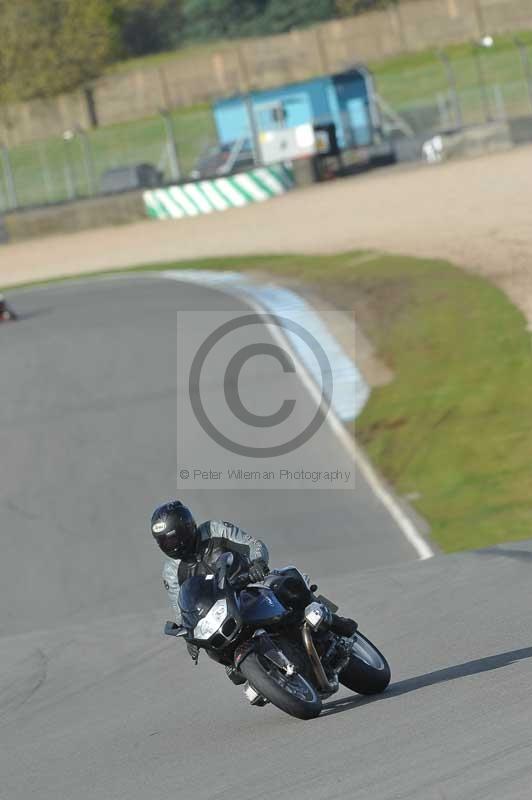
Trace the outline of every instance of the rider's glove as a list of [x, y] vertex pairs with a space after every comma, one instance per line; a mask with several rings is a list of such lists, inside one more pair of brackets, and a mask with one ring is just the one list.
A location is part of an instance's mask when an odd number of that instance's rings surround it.
[[252, 582], [259, 582], [263, 580], [268, 575], [269, 571], [267, 564], [261, 559], [257, 559], [251, 563], [249, 570], [249, 577]]
[[199, 648], [197, 645], [187, 642], [186, 647], [187, 645], [187, 650], [192, 659], [195, 663], [197, 663], [199, 656]]

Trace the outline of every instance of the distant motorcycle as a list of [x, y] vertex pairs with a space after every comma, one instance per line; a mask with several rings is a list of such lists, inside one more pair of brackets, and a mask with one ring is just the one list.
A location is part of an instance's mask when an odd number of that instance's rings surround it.
[[226, 553], [218, 561], [216, 574], [189, 577], [180, 588], [179, 601], [183, 625], [167, 621], [164, 633], [174, 636], [184, 636], [188, 642], [206, 650], [210, 657], [228, 668], [234, 682], [243, 684], [245, 695], [252, 705], [263, 706], [270, 702], [289, 715], [301, 719], [318, 717], [322, 709], [322, 701], [337, 692], [341, 683], [354, 692], [367, 695], [383, 692], [389, 684], [391, 673], [386, 659], [370, 641], [358, 631], [350, 638], [335, 635], [329, 630], [327, 621], [338, 608], [326, 598], [314, 594], [318, 587], [310, 584], [309, 578], [292, 566], [273, 570], [261, 584], [250, 584], [245, 561], [233, 553]]
[[2, 294], [0, 294], [0, 322], [7, 321], [13, 321], [17, 319], [17, 316], [7, 303], [7, 302]]

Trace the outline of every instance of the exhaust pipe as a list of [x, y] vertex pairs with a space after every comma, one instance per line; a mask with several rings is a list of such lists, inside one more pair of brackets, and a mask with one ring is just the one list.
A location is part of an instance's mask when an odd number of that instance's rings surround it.
[[302, 630], [302, 636], [305, 649], [309, 658], [320, 690], [326, 693], [334, 693], [338, 688], [338, 682], [334, 683], [330, 682], [326, 674], [313, 642], [310, 629], [307, 623], [304, 623]]

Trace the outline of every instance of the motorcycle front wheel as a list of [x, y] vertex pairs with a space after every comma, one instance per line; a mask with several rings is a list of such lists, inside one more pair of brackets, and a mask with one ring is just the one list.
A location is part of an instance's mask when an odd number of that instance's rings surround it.
[[248, 655], [240, 666], [240, 670], [250, 684], [277, 708], [294, 717], [305, 720], [316, 718], [321, 713], [322, 703], [315, 688], [302, 674], [296, 673], [289, 675], [266, 658], [253, 652]]
[[352, 691], [364, 695], [371, 695], [383, 692], [387, 687], [391, 678], [391, 671], [388, 663], [385, 658], [370, 640], [357, 631], [349, 662], [339, 675], [340, 683]]

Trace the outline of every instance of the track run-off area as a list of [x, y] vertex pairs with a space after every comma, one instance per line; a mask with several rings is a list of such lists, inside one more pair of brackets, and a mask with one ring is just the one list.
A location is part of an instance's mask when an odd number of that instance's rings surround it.
[[440, 258], [492, 279], [525, 314], [532, 326], [532, 225], [532, 184], [530, 180], [531, 146], [463, 161], [451, 161], [437, 165], [401, 165], [294, 191], [272, 201], [193, 218], [158, 222], [151, 220], [126, 225], [13, 243], [0, 248], [0, 287], [62, 275], [74, 275], [100, 270], [185, 259], [270, 253], [332, 253], [370, 249], [425, 258]]
[[[532, 663], [532, 625], [528, 610], [532, 546], [527, 542], [421, 561], [362, 474], [354, 492], [328, 490], [192, 491], [185, 497], [201, 520], [216, 517], [234, 520], [269, 544], [272, 565], [297, 564], [381, 647], [392, 665], [392, 683], [385, 695], [372, 699], [342, 693], [326, 703], [322, 717], [310, 723], [293, 720], [272, 707], [250, 708], [219, 667], [204, 657], [195, 669], [182, 644], [161, 635], [168, 614], [160, 578], [161, 556], [150, 540], [148, 518], [153, 506], [176, 493], [176, 311], [244, 311], [241, 301], [208, 288], [143, 275], [49, 286], [10, 293], [21, 320], [1, 328], [2, 404], [0, 414], [1, 459], [0, 498], [3, 531], [0, 570], [0, 795], [3, 800], [78, 798], [96, 800], [162, 798], [345, 798], [389, 800], [502, 800], [531, 797], [532, 701], [527, 690]], [[315, 463], [331, 454], [349, 460], [326, 425], [316, 438]], [[275, 407], [275, 370], [264, 381]], [[214, 400], [222, 385], [208, 384]]]

